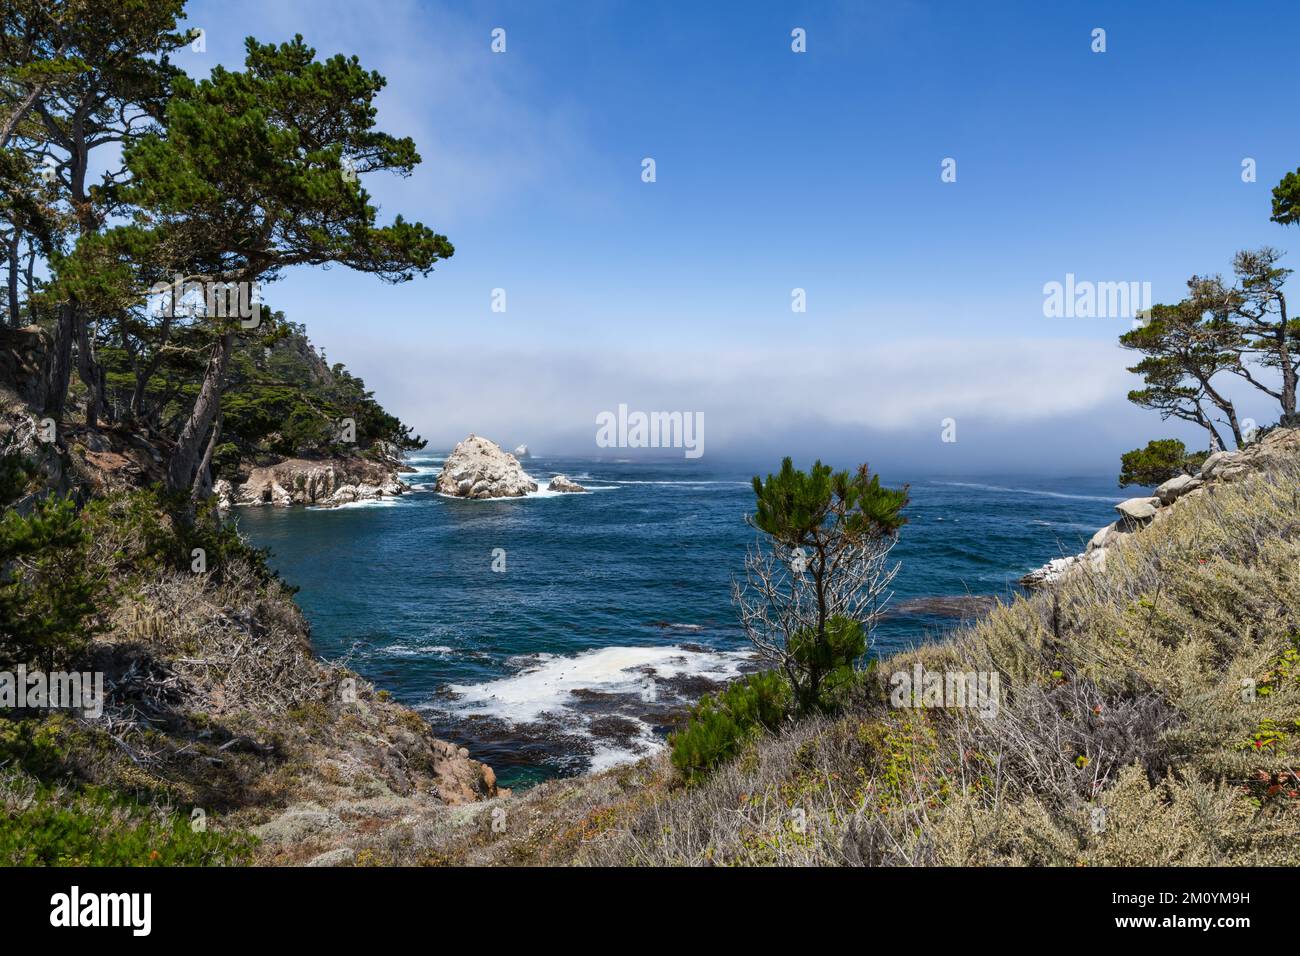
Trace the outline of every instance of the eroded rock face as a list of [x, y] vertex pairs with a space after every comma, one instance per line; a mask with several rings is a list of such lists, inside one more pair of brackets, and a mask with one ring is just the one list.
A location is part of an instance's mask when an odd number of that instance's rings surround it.
[[273, 465], [253, 469], [247, 481], [237, 487], [224, 480], [217, 481], [213, 487], [221, 506], [266, 504], [285, 506], [298, 505], [331, 506], [400, 495], [410, 489], [384, 465], [361, 458], [340, 458], [323, 460], [290, 459]]
[[538, 490], [538, 485], [524, 471], [516, 458], [488, 439], [472, 434], [456, 445], [446, 460], [435, 484], [437, 492], [451, 496], [476, 499], [519, 497]]
[[587, 491], [584, 487], [569, 479], [563, 475], [557, 475], [551, 479], [547, 489], [553, 492], [576, 493], [581, 493]]

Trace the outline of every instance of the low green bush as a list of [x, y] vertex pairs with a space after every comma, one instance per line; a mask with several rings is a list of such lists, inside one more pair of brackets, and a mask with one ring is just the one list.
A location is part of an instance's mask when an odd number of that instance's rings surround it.
[[254, 842], [251, 837], [194, 827], [188, 816], [130, 802], [106, 790], [89, 786], [73, 796], [42, 785], [27, 791], [0, 819], [0, 866], [194, 866], [235, 865], [249, 860]]
[[789, 714], [792, 700], [789, 684], [777, 672], [763, 672], [733, 683], [717, 694], [705, 696], [692, 708], [687, 726], [670, 737], [672, 764], [690, 782], [739, 753], [745, 743], [763, 731], [775, 731]]

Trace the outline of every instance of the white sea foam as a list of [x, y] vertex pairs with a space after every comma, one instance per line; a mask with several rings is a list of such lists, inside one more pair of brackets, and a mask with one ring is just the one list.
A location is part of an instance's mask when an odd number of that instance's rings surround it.
[[1029, 489], [963, 482], [937, 481], [930, 483], [944, 486], [968, 488], [978, 490], [995, 491], [1051, 497], [1056, 498], [1117, 503], [1123, 500], [1121, 497], [1072, 494], [1033, 489]]
[[[454, 500], [489, 501], [509, 501], [531, 499], [573, 497], [581, 493], [552, 491], [547, 486], [551, 478], [539, 479], [527, 474], [528, 479], [536, 483], [538, 487], [536, 491], [528, 492], [521, 496], [495, 496], [483, 498], [468, 499], [461, 496], [438, 492], [438, 496]], [[609, 486], [584, 486], [584, 490], [589, 492], [618, 490], [617, 484]]]
[[723, 485], [748, 487], [752, 483], [747, 481], [725, 480], [684, 479], [676, 480], [626, 480], [606, 479], [613, 484], [622, 485], [665, 485], [688, 486], [702, 486]]
[[637, 694], [648, 678], [668, 679], [700, 675], [720, 682], [739, 676], [750, 654], [743, 651], [693, 651], [676, 645], [660, 647], [609, 647], [594, 649], [571, 656], [543, 654], [528, 658], [529, 662], [519, 674], [475, 685], [450, 685], [448, 689], [458, 697], [454, 707], [468, 714], [490, 716], [513, 722], [534, 722], [549, 714], [555, 716], [570, 708], [573, 691], [589, 690], [613, 694]]
[[[563, 733], [592, 740], [592, 749], [588, 768], [595, 771], [642, 758], [662, 747], [664, 742], [655, 734], [651, 714], [679, 708], [684, 702], [660, 682], [700, 676], [720, 683], [739, 676], [753, 658], [749, 652], [693, 650], [673, 645], [661, 647], [604, 647], [566, 656], [542, 653], [512, 660], [523, 668], [512, 676], [473, 685], [451, 685], [447, 688], [456, 698], [445, 708], [460, 715], [495, 718], [509, 725], [555, 725]], [[625, 721], [632, 732], [615, 740], [592, 733], [592, 721], [613, 714]], [[583, 691], [607, 696], [608, 706], [603, 707]], [[641, 697], [649, 682], [657, 690], [651, 701]]]
[[368, 499], [325, 506], [312, 506], [314, 510], [336, 510], [375, 507], [390, 507], [402, 503], [399, 496], [387, 496], [382, 498]]
[[432, 655], [449, 655], [455, 653], [454, 648], [443, 645], [429, 646], [400, 643], [394, 643], [381, 647], [378, 652], [392, 656], [409, 657]]

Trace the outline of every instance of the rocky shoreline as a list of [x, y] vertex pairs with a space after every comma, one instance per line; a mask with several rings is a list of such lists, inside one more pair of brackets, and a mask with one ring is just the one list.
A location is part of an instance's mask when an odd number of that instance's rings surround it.
[[410, 486], [397, 477], [403, 467], [395, 461], [381, 462], [359, 457], [350, 456], [324, 459], [289, 459], [270, 465], [252, 468], [245, 480], [236, 484], [222, 478], [213, 484], [219, 507], [224, 510], [237, 506], [292, 506], [335, 507], [351, 503], [395, 497], [410, 491]]
[[1177, 502], [1213, 492], [1214, 483], [1233, 481], [1272, 458], [1293, 457], [1300, 449], [1300, 428], [1277, 428], [1257, 441], [1235, 452], [1219, 451], [1209, 456], [1196, 475], [1186, 474], [1176, 476], [1155, 488], [1152, 495], [1127, 499], [1114, 507], [1120, 518], [1095, 532], [1083, 553], [1054, 559], [1023, 576], [1018, 582], [1028, 590], [1040, 589], [1080, 570], [1104, 571], [1110, 549], [1122, 543], [1125, 539], [1166, 518]]

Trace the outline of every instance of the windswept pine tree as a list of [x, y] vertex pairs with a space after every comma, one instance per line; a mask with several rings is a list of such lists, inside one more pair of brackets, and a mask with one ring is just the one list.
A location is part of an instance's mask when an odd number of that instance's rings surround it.
[[[1297, 384], [1300, 380], [1300, 320], [1290, 315], [1285, 287], [1294, 270], [1281, 265], [1282, 252], [1268, 246], [1235, 254], [1231, 282], [1218, 275], [1193, 275], [1188, 281], [1188, 296], [1173, 305], [1154, 305], [1141, 325], [1120, 336], [1120, 345], [1144, 356], [1129, 371], [1142, 376], [1144, 387], [1128, 392], [1129, 402], [1158, 412], [1162, 419], [1176, 418], [1196, 424], [1207, 432], [1212, 450], [1228, 449], [1228, 437], [1238, 449], [1258, 436], [1258, 430], [1246, 430], [1225, 382], [1236, 378], [1278, 403], [1278, 424], [1289, 425], [1297, 423]], [[1162, 440], [1125, 454], [1121, 485], [1137, 482], [1156, 484], [1183, 472], [1189, 457], [1169, 454], [1172, 440]], [[1300, 173], [1289, 173], [1273, 191], [1273, 221], [1288, 225], [1299, 220]]]

